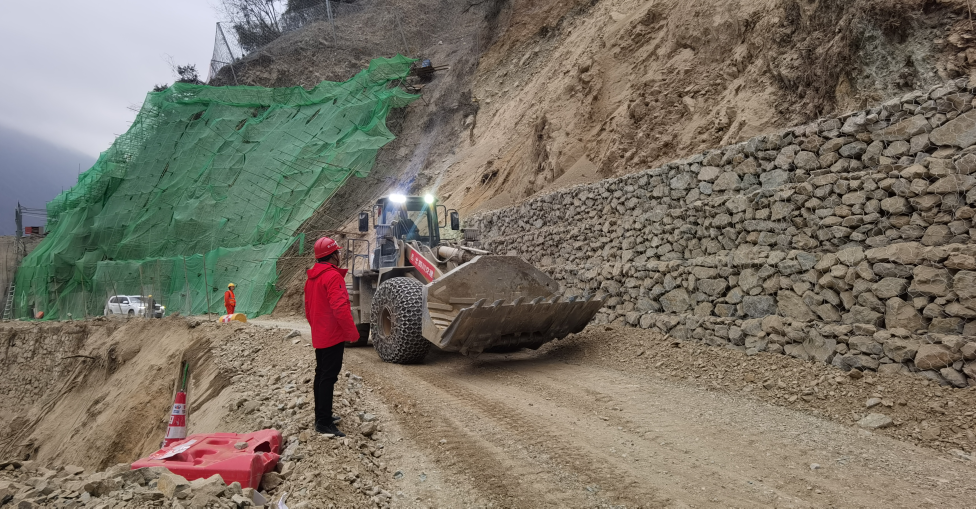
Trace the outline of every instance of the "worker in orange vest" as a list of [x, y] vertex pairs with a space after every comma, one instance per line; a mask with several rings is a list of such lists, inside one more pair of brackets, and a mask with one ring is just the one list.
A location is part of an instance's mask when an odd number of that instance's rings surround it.
[[224, 298], [225, 307], [228, 315], [233, 315], [235, 311], [236, 302], [236, 298], [234, 293], [235, 283], [228, 283], [228, 289], [225, 293]]

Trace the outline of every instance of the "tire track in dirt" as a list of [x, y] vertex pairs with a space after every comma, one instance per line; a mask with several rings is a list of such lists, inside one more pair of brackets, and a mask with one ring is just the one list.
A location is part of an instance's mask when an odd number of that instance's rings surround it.
[[[702, 492], [706, 477], [712, 482], [733, 483], [724, 472], [726, 464], [707, 472], [694, 472], [702, 467], [693, 457], [688, 468], [690, 450], [676, 446], [671, 440], [654, 445], [654, 440], [637, 435], [634, 421], [620, 417], [610, 418], [600, 402], [615, 403], [628, 381], [610, 372], [571, 366], [546, 360], [522, 362], [504, 360], [497, 363], [483, 363], [442, 376], [423, 373], [418, 376], [450, 391], [462, 405], [474, 406], [487, 416], [504, 415], [510, 417], [498, 419], [500, 425], [518, 436], [518, 440], [529, 450], [535, 450], [552, 458], [555, 467], [562, 469], [577, 479], [576, 493], [580, 493], [585, 487], [599, 490], [609, 502], [631, 506], [663, 506], [716, 503], [719, 498]], [[755, 493], [738, 494], [724, 492], [720, 498], [726, 503], [755, 506]], [[776, 489], [761, 498], [806, 505], [788, 493]], [[666, 435], [687, 432], [679, 426], [670, 425], [656, 431]], [[651, 414], [659, 411], [659, 405], [645, 405]], [[498, 389], [499, 382], [509, 390]], [[574, 505], [579, 503], [578, 497], [573, 497]]]
[[[425, 484], [465, 489], [457, 503], [464, 506], [542, 507], [702, 507], [869, 507], [970, 506], [976, 491], [971, 482], [976, 467], [933, 450], [746, 397], [664, 379], [656, 370], [581, 359], [570, 342], [556, 349], [469, 358], [435, 351], [424, 365], [401, 366], [382, 363], [372, 349], [352, 349], [347, 352], [347, 368], [364, 375], [376, 407], [385, 406], [401, 439], [395, 445], [403, 459], [427, 458], [441, 471]], [[429, 469], [430, 462], [409, 466]]]

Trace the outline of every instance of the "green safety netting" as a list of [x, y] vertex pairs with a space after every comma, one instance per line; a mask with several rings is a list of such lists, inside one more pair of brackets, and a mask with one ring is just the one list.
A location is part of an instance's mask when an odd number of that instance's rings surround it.
[[351, 175], [364, 176], [372, 169], [378, 149], [395, 138], [385, 125], [390, 109], [405, 106], [416, 98], [393, 84], [407, 75], [414, 60], [401, 56], [373, 60], [368, 68], [344, 83], [323, 82], [310, 91], [302, 88], [214, 87], [177, 83], [163, 92], [150, 93], [130, 129], [118, 138], [74, 186], [48, 203], [48, 237], [24, 260], [16, 275], [15, 316], [28, 319], [43, 310], [45, 320], [101, 314], [112, 295], [151, 295], [170, 312], [199, 313], [223, 312], [223, 293], [229, 281], [237, 284], [237, 311], [252, 315], [270, 313], [282, 293], [275, 288], [277, 259], [302, 235], [296, 231]]

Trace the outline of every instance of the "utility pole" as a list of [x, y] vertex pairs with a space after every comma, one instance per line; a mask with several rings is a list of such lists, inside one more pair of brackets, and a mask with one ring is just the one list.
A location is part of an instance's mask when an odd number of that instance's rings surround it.
[[15, 260], [15, 267], [18, 266], [21, 258], [26, 255], [26, 247], [23, 243], [23, 223], [21, 205], [18, 201], [17, 207], [15, 210], [15, 223], [16, 227], [15, 238], [16, 255]]

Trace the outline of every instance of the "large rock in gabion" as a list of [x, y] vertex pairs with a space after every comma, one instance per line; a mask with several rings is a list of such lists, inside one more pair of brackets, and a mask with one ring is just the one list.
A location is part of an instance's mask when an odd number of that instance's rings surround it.
[[915, 366], [922, 370], [936, 370], [950, 366], [955, 362], [962, 359], [961, 353], [954, 353], [948, 348], [940, 344], [923, 344], [919, 346], [918, 351], [915, 357]]

